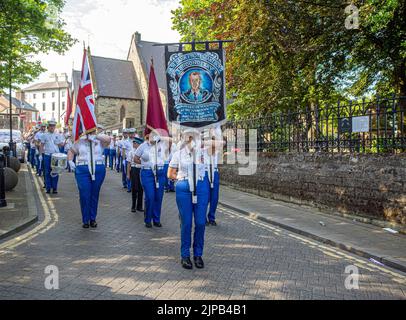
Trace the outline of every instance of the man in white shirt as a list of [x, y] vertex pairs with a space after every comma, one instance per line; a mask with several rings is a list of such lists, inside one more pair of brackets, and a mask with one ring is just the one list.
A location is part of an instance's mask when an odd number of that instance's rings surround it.
[[132, 128], [128, 129], [128, 138], [124, 140], [122, 144], [123, 162], [123, 166], [125, 178], [125, 185], [123, 180], [123, 187], [127, 188], [127, 192], [130, 193], [131, 191], [131, 180], [127, 178], [127, 163], [128, 163], [127, 159], [127, 155], [133, 148], [133, 140], [135, 137], [136, 133], [136, 129], [135, 128]]
[[[41, 138], [46, 132], [46, 125], [45, 123], [41, 123], [40, 125], [40, 129], [34, 136], [34, 141], [36, 148], [36, 166], [37, 170], [36, 174], [39, 176], [42, 176], [44, 171], [44, 165], [42, 159], [42, 158], [44, 158], [39, 156], [43, 156], [40, 151], [41, 139]], [[41, 161], [40, 159], [41, 157]]]
[[120, 152], [120, 166], [122, 173], [122, 180], [123, 188], [127, 189], [127, 181], [125, 167], [125, 152], [124, 150], [125, 146], [125, 142], [128, 138], [128, 135], [129, 133], [127, 128], [123, 129], [123, 137], [119, 144]]
[[161, 210], [164, 192], [165, 175], [164, 170], [164, 151], [166, 147], [164, 142], [160, 140], [158, 135], [152, 133], [146, 136], [147, 141], [140, 145], [135, 152], [135, 163], [141, 164], [141, 181], [145, 196], [145, 217], [144, 221], [147, 228], [152, 228], [152, 222], [155, 227], [163, 227], [160, 222], [161, 214]]
[[42, 155], [40, 156], [40, 160], [43, 160], [44, 164], [45, 174], [45, 179], [46, 193], [51, 193], [51, 188], [53, 194], [57, 194], [58, 181], [59, 175], [51, 175], [51, 164], [52, 154], [61, 153], [59, 148], [63, 146], [64, 142], [62, 139], [60, 134], [55, 133], [56, 122], [52, 120], [48, 122], [48, 132], [43, 134], [41, 137], [41, 144], [40, 151]]

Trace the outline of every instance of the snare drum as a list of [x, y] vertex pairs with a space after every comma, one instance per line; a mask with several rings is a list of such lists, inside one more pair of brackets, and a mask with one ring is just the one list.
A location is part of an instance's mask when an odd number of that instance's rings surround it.
[[55, 176], [60, 174], [64, 172], [67, 166], [67, 155], [62, 153], [56, 153], [51, 155], [51, 175]]

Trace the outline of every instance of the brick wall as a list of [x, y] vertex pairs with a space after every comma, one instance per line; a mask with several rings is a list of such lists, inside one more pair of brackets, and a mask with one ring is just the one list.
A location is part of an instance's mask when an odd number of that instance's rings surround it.
[[378, 220], [385, 220], [406, 225], [406, 154], [392, 155], [360, 155], [338, 154], [258, 154], [257, 174], [250, 176], [244, 176], [238, 175], [238, 168], [242, 165], [221, 165], [221, 182], [243, 191], [254, 193], [263, 196], [298, 203], [312, 204], [321, 207], [330, 208], [341, 213], [355, 214]]

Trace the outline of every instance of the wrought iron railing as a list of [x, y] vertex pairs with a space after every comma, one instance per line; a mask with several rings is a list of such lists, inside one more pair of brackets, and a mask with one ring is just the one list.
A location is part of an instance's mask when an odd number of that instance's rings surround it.
[[248, 148], [248, 139], [249, 129], [257, 129], [257, 150], [263, 152], [340, 152], [363, 153], [398, 153], [406, 151], [406, 97], [399, 97], [394, 96], [387, 98], [377, 98], [371, 101], [364, 100], [360, 101], [339, 102], [333, 105], [326, 105], [310, 107], [303, 109], [290, 110], [283, 112], [278, 112], [266, 117], [235, 121], [229, 121], [224, 127], [228, 146], [235, 144], [237, 146], [237, 136], [243, 134], [246, 141], [246, 148]]

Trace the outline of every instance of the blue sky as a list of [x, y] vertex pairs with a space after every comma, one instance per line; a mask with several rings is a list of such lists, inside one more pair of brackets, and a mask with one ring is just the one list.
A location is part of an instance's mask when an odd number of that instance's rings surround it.
[[179, 0], [67, 0], [61, 16], [67, 24], [65, 28], [73, 37], [80, 41], [63, 56], [53, 53], [46, 55], [40, 55], [36, 57], [48, 71], [40, 76], [35, 82], [46, 81], [50, 73], [57, 72], [67, 72], [70, 78], [72, 63], [76, 69], [80, 69], [83, 50], [83, 41], [90, 44], [91, 50], [93, 55], [122, 59], [126, 58], [132, 34], [137, 31], [141, 33], [143, 40], [162, 42], [177, 42], [181, 36], [175, 31], [171, 30], [171, 11], [179, 6]]

